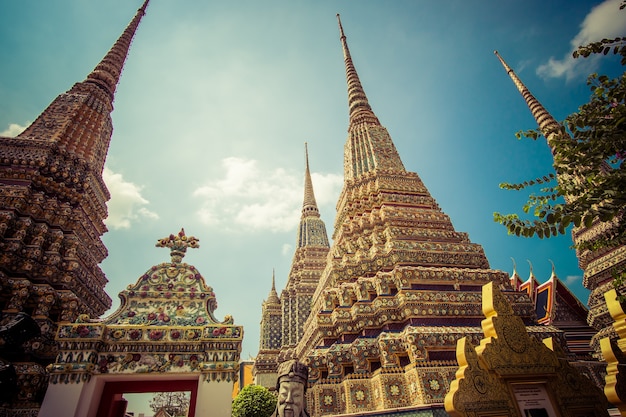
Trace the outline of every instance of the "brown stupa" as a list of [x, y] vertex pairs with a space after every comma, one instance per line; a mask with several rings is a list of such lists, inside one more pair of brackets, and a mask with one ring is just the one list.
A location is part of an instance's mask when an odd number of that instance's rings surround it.
[[80, 313], [98, 317], [111, 306], [111, 300], [104, 290], [107, 280], [99, 265], [108, 254], [100, 238], [106, 230], [103, 220], [107, 217], [106, 201], [111, 197], [101, 177], [113, 129], [111, 118], [115, 90], [133, 37], [148, 4], [146, 0], [123, 33], [103, 59], [84, 81], [77, 83], [68, 91], [58, 96], [26, 130], [14, 138], [0, 136], [0, 272], [2, 324], [12, 326], [16, 317], [34, 319], [41, 331], [40, 335], [23, 344], [17, 341], [7, 344], [7, 337], [1, 336], [0, 356], [3, 366], [16, 369], [15, 395], [5, 399], [8, 415], [36, 415], [47, 381], [45, 368], [56, 356], [55, 336], [58, 322], [73, 322]]
[[[604, 294], [613, 288], [613, 271], [623, 269], [626, 264], [626, 244], [612, 248], [596, 250], [577, 250], [577, 254], [580, 268], [584, 271], [583, 285], [591, 291], [588, 302], [589, 312], [587, 319], [588, 324], [597, 330], [597, 334], [592, 338], [591, 345], [596, 353], [596, 357], [601, 357], [599, 340], [605, 336], [617, 337], [612, 328], [612, 320], [604, 299]], [[566, 135], [560, 125], [531, 93], [500, 55], [495, 51], [498, 58], [524, 99], [554, 155], [556, 151], [552, 143], [558, 135]], [[575, 245], [585, 242], [592, 242], [607, 233], [613, 228], [615, 223], [595, 221], [590, 227], [580, 227], [572, 229], [572, 237]], [[573, 197], [565, 195], [565, 200], [568, 201]], [[613, 221], [623, 221], [620, 217]]]
[[308, 409], [316, 416], [377, 411], [401, 408], [414, 409], [421, 407], [443, 408], [443, 400], [457, 369], [455, 350], [458, 339], [467, 336], [476, 344], [483, 336], [480, 324], [482, 319], [481, 286], [490, 281], [503, 288], [517, 315], [522, 317], [530, 332], [541, 337], [554, 336], [562, 340], [563, 334], [553, 326], [536, 326], [533, 304], [526, 293], [512, 289], [507, 273], [491, 269], [481, 246], [470, 241], [467, 234], [455, 230], [448, 216], [443, 213], [416, 173], [406, 171], [387, 129], [383, 127], [372, 110], [355, 69], [340, 20], [340, 36], [344, 54], [348, 88], [349, 119], [348, 136], [344, 150], [344, 185], [338, 201], [333, 241], [327, 264], [313, 297], [312, 311], [304, 327], [304, 333], [295, 350], [296, 357], [309, 365]]

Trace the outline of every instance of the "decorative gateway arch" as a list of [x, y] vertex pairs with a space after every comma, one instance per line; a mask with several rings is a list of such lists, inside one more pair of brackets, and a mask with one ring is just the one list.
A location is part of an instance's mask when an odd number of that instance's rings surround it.
[[121, 394], [130, 393], [168, 391], [191, 391], [190, 416], [231, 416], [232, 384], [236, 380], [244, 328], [233, 324], [233, 318], [227, 315], [222, 323], [216, 320], [213, 313], [217, 306], [215, 294], [195, 267], [181, 262], [188, 247], [198, 248], [198, 238], [186, 236], [183, 229], [178, 234], [159, 240], [156, 246], [171, 248], [171, 262], [155, 265], [119, 295], [122, 302], [120, 308], [108, 318], [94, 320], [84, 315], [73, 323], [61, 323], [56, 336], [59, 352], [55, 363], [49, 365], [50, 383], [39, 416], [44, 417], [72, 416], [79, 417], [110, 417], [123, 415], [124, 402]]

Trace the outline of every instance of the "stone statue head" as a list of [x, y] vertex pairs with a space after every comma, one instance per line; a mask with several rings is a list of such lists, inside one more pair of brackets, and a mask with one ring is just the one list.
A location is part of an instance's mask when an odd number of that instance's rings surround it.
[[299, 417], [304, 416], [309, 417], [305, 409], [306, 402], [305, 395], [308, 379], [308, 367], [296, 360], [289, 360], [280, 364], [278, 368], [278, 375], [276, 388], [278, 393], [277, 407], [275, 415], [281, 417]]

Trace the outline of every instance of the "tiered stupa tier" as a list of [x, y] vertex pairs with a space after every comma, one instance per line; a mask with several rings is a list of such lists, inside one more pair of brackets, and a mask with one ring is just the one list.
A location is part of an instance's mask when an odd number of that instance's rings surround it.
[[485, 283], [493, 282], [504, 290], [516, 314], [522, 317], [530, 332], [541, 337], [554, 336], [562, 340], [563, 334], [553, 326], [536, 326], [533, 303], [525, 292], [512, 290], [507, 273], [491, 269], [481, 246], [470, 241], [467, 234], [455, 230], [448, 216], [443, 213], [416, 173], [407, 171], [386, 128], [382, 126], [370, 106], [354, 66], [340, 21], [340, 37], [344, 54], [348, 88], [349, 119], [348, 136], [344, 151], [344, 185], [338, 202], [333, 241], [327, 264], [313, 298], [311, 315], [305, 324], [303, 336], [296, 348], [296, 356], [310, 366], [309, 410], [315, 415], [355, 413], [432, 404], [440, 407], [457, 367], [455, 352], [457, 340], [467, 335], [476, 345], [484, 335], [480, 325], [482, 319], [481, 288]]
[[17, 371], [17, 394], [11, 401], [14, 412], [24, 416], [37, 413], [38, 402], [47, 381], [44, 367], [56, 357], [54, 338], [57, 322], [73, 321], [81, 313], [99, 316], [111, 306], [111, 300], [104, 290], [107, 280], [99, 265], [107, 255], [107, 250], [100, 238], [106, 230], [103, 220], [107, 217], [106, 201], [111, 197], [101, 177], [113, 129], [111, 118], [114, 95], [130, 45], [147, 6], [146, 0], [114, 45], [87, 78], [56, 98], [28, 128], [16, 137], [0, 137], [0, 271], [2, 326], [22, 312], [30, 315], [40, 327], [41, 335], [28, 342], [25, 350], [20, 346], [6, 355]]
[[[612, 329], [612, 320], [604, 299], [604, 294], [613, 288], [613, 272], [623, 269], [626, 264], [626, 244], [614, 247], [595, 250], [585, 249], [578, 249], [577, 254], [580, 268], [584, 271], [583, 285], [591, 291], [588, 302], [589, 307], [588, 324], [598, 331], [592, 340], [591, 344], [595, 351], [597, 357], [601, 357], [599, 342], [601, 338], [608, 336], [618, 337]], [[496, 55], [524, 99], [554, 155], [556, 151], [553, 144], [558, 135], [566, 135], [561, 126], [533, 95], [504, 60], [496, 51]], [[600, 239], [604, 234], [609, 234], [618, 221], [624, 221], [622, 215], [610, 222], [595, 222], [589, 227], [580, 227], [572, 229], [572, 237], [575, 245]], [[573, 197], [566, 194], [565, 198], [566, 202]], [[612, 169], [607, 164], [606, 169]]]

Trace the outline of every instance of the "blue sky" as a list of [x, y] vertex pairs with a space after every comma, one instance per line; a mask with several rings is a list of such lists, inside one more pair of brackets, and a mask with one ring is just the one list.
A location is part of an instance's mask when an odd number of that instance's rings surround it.
[[[498, 1], [297, 2], [281, 1], [153, 1], [137, 32], [117, 91], [113, 115], [114, 131], [104, 175], [111, 192], [109, 230], [103, 239], [110, 252], [102, 266], [110, 282], [106, 288], [118, 307], [117, 293], [153, 265], [170, 260], [167, 251], [154, 247], [157, 240], [183, 228], [200, 239], [200, 249], [190, 250], [185, 260], [198, 268], [209, 285], [213, 286], [219, 303], [218, 318], [230, 314], [246, 329], [242, 358], [257, 354], [261, 304], [269, 292], [274, 268], [278, 290], [284, 287], [292, 258], [303, 195], [304, 142], [308, 142], [315, 194], [330, 236], [343, 174], [343, 151], [348, 121], [344, 64], [335, 15], [340, 13], [356, 68], [373, 109], [392, 136], [407, 169], [418, 173], [458, 231], [468, 232], [471, 240], [482, 245], [493, 268], [512, 272], [512, 256], [523, 279], [529, 275], [528, 258], [540, 283], [549, 278], [553, 259], [557, 273], [586, 304], [587, 298], [569, 236], [545, 240], [512, 237], [492, 220], [493, 212], [516, 212], [525, 201], [525, 194], [499, 190], [498, 183], [521, 181], [550, 172], [551, 156], [544, 142], [517, 141], [514, 132], [536, 127], [529, 111], [492, 52], [496, 48], [550, 112], [560, 121], [589, 98], [585, 75], [595, 70], [615, 75], [621, 69], [617, 59], [570, 61], [574, 45], [626, 33], [626, 21], [616, 1]], [[126, 0], [91, 1], [77, 0], [0, 2], [0, 133], [11, 136], [36, 118], [57, 95], [84, 79], [117, 39], [142, 2]]]

